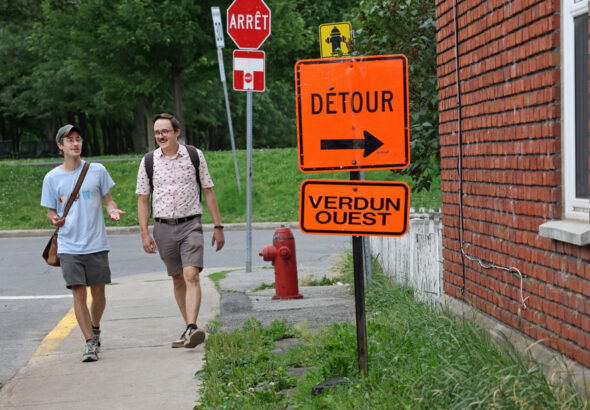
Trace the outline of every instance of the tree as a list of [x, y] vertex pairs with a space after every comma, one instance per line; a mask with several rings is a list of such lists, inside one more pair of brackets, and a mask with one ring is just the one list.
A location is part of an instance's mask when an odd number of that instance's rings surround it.
[[438, 174], [440, 161], [438, 133], [438, 109], [436, 63], [436, 35], [435, 3], [430, 0], [362, 0], [360, 4], [359, 28], [356, 32], [356, 52], [361, 55], [405, 54], [408, 59], [409, 67], [411, 146], [411, 163], [407, 171], [418, 179], [415, 189], [420, 190], [429, 188], [433, 177]]
[[37, 60], [37, 56], [30, 49], [28, 40], [41, 13], [40, 1], [28, 0], [7, 1], [3, 0], [0, 4], [0, 59], [4, 62], [3, 67], [0, 71], [0, 139], [11, 139], [14, 143], [13, 149], [18, 149], [19, 142], [22, 136], [43, 134], [43, 128], [38, 126], [30, 127], [31, 123], [35, 124], [34, 115], [30, 110], [36, 108], [27, 102], [26, 96], [31, 85], [30, 76]]
[[[50, 139], [63, 121], [77, 122], [84, 129], [85, 147], [93, 155], [128, 151], [145, 152], [147, 141], [153, 145], [151, 119], [153, 112], [173, 112], [187, 129], [183, 134], [192, 142], [209, 149], [225, 149], [229, 147], [225, 109], [219, 76], [210, 7], [216, 5], [225, 11], [232, 1], [192, 0], [18, 0], [11, 2], [1, 0], [0, 56], [11, 63], [0, 75], [0, 131], [11, 130], [16, 136], [27, 135], [33, 138], [43, 134]], [[356, 3], [351, 0], [322, 2], [267, 0], [273, 16], [272, 34], [262, 47], [267, 54], [266, 69], [267, 92], [254, 95], [254, 146], [259, 147], [294, 146], [296, 132], [293, 65], [298, 59], [318, 57], [317, 32], [319, 23], [350, 14]], [[245, 146], [245, 98], [243, 93], [229, 92], [237, 143]], [[229, 84], [231, 80], [232, 45], [228, 37], [228, 46], [224, 51]]]

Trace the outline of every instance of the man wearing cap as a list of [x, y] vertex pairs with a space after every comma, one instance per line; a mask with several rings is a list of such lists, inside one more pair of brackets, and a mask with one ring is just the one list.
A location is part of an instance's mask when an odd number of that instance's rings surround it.
[[[200, 184], [207, 207], [215, 226], [211, 242], [211, 246], [216, 245], [216, 251], [221, 250], [225, 242], [223, 228], [211, 177], [202, 152], [194, 147], [181, 145], [177, 142], [181, 132], [179, 120], [169, 114], [164, 113], [156, 115], [153, 119], [155, 135], [159, 148], [144, 157], [139, 168], [136, 189], [138, 196], [138, 215], [143, 249], [148, 253], [158, 252], [166, 266], [168, 275], [172, 277], [175, 298], [186, 325], [180, 338], [172, 342], [172, 348], [193, 348], [205, 340], [205, 332], [197, 327], [197, 319], [200, 307], [201, 293], [199, 274], [203, 267], [203, 254], [204, 242], [201, 221], [202, 208], [199, 188]], [[152, 195], [152, 210], [154, 218], [153, 239], [149, 233], [148, 228], [150, 195]], [[151, 183], [146, 168], [148, 155], [153, 155], [151, 163]]]
[[[110, 194], [110, 190], [115, 184], [103, 165], [96, 163], [91, 163], [78, 194], [65, 218], [63, 216], [64, 209], [82, 171], [85, 161], [81, 159], [82, 141], [80, 128], [69, 124], [58, 129], [56, 140], [58, 147], [64, 156], [64, 163], [45, 174], [43, 182], [41, 205], [48, 208], [47, 217], [52, 224], [59, 228], [58, 241], [58, 254], [61, 264], [62, 272], [67, 288], [72, 289], [75, 317], [86, 341], [86, 347], [82, 357], [83, 362], [97, 361], [100, 345], [100, 321], [106, 305], [105, 285], [111, 282], [108, 258], [109, 247], [107, 241], [102, 206], [103, 201], [111, 221], [119, 221], [121, 215], [127, 213], [118, 209]], [[92, 301], [90, 311], [87, 306], [87, 286], [90, 286]]]

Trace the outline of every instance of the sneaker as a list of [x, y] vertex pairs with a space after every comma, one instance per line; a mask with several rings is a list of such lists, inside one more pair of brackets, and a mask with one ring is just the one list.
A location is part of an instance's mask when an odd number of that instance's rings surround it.
[[86, 348], [84, 353], [83, 356], [82, 362], [93, 362], [98, 360], [98, 347], [96, 341], [97, 340], [91, 339], [90, 340], [86, 342]]
[[188, 331], [184, 345], [185, 348], [193, 348], [203, 342], [205, 338], [205, 332], [201, 329], [196, 328], [192, 328], [188, 330]]
[[96, 342], [97, 346], [96, 353], [98, 353], [100, 352], [101, 342], [100, 333], [101, 335], [101, 330], [99, 329], [92, 328], [93, 334], [93, 338]]
[[172, 348], [177, 348], [184, 347], [186, 339], [186, 335], [188, 331], [188, 327], [182, 334], [179, 339], [173, 342], [172, 343]]

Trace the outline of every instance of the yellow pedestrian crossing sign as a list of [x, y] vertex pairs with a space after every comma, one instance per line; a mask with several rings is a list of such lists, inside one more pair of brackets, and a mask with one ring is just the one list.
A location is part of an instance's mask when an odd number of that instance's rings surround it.
[[350, 52], [350, 46], [353, 44], [351, 22], [341, 22], [339, 23], [328, 23], [320, 25], [319, 28], [320, 50], [321, 58], [345, 56], [348, 56]]

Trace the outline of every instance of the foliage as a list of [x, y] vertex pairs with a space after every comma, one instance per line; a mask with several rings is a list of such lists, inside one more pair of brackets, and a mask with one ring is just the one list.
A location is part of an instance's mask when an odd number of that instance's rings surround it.
[[[300, 278], [298, 282], [299, 286], [329, 286], [335, 284], [340, 278], [329, 278], [323, 275], [321, 279], [315, 279], [304, 276], [304, 277]], [[275, 282], [269, 283], [262, 282], [261, 284], [253, 289], [253, 291], [258, 291], [275, 288]]]
[[[343, 179], [343, 173], [329, 173], [303, 174], [298, 170], [296, 148], [257, 150], [253, 150], [252, 191], [253, 210], [252, 217], [254, 222], [266, 222], [297, 221], [299, 209], [299, 187], [305, 179]], [[39, 206], [43, 177], [51, 168], [61, 164], [54, 161], [48, 164], [47, 160], [0, 160], [0, 229], [36, 229], [49, 228], [45, 209]], [[238, 149], [237, 156], [241, 180], [241, 193], [238, 192], [232, 151], [205, 152], [205, 157], [213, 180], [223, 222], [246, 222], [246, 152]], [[105, 219], [107, 226], [134, 226], [138, 224], [137, 215], [137, 198], [135, 191], [137, 173], [140, 163], [140, 157], [107, 157], [103, 162], [116, 184], [110, 192], [119, 207], [127, 212], [120, 222], [115, 222]], [[440, 190], [440, 178], [437, 178], [430, 191], [411, 194], [410, 202], [413, 207], [439, 208], [441, 203]], [[386, 170], [367, 172], [367, 179], [385, 181], [405, 181], [411, 184], [411, 179], [408, 175], [393, 174]], [[211, 217], [206, 211], [203, 216], [203, 223], [211, 223]], [[101, 158], [86, 158], [92, 162]]]
[[[52, 140], [59, 125], [72, 121], [82, 127], [87, 143], [84, 154], [138, 152], [140, 148], [132, 135], [138, 112], [174, 112], [173, 73], [179, 74], [182, 88], [181, 96], [188, 141], [208, 150], [226, 150], [230, 145], [223, 93], [219, 78], [217, 55], [214, 43], [210, 7], [218, 6], [225, 11], [232, 1], [150, 0], [0, 0], [0, 58], [8, 63], [0, 74], [0, 139], [12, 139], [16, 150], [22, 140]], [[272, 34], [262, 47], [266, 53], [266, 92], [254, 94], [253, 117], [253, 143], [255, 147], [293, 147], [296, 143], [296, 132], [293, 66], [297, 60], [319, 57], [318, 26], [322, 23], [351, 20], [357, 27], [357, 51], [363, 54], [405, 53], [410, 59], [412, 146], [411, 176], [419, 176], [417, 188], [426, 187], [436, 172], [436, 94], [433, 69], [435, 61], [433, 2], [408, 1], [344, 0], [323, 2], [268, 0], [273, 20]], [[226, 35], [225, 63], [236, 146], [244, 149], [246, 141], [245, 94], [231, 91], [232, 41]]]
[[[88, 142], [85, 154], [137, 152], [140, 147], [133, 146], [132, 130], [139, 112], [174, 112], [173, 78], [175, 73], [180, 75], [181, 97], [188, 141], [206, 149], [227, 149], [230, 145], [222, 86], [220, 82], [210, 7], [218, 6], [225, 11], [232, 1], [150, 0], [0, 0], [0, 55], [3, 61], [10, 62], [0, 74], [0, 139], [13, 139], [16, 150], [23, 139], [51, 139], [60, 124], [71, 121], [80, 125]], [[338, 10], [335, 14], [331, 2], [320, 4], [300, 0], [294, 1], [266, 0], [272, 11], [272, 34], [262, 47], [266, 53], [266, 93], [255, 93], [253, 112], [253, 142], [255, 147], [288, 147], [296, 144], [294, 84], [293, 66], [298, 59], [317, 57], [317, 26], [319, 19], [335, 18], [351, 12], [356, 2], [352, 0], [335, 2]], [[232, 91], [231, 67], [233, 43], [226, 35], [226, 48], [223, 52], [236, 145], [244, 149], [246, 132], [245, 94]]]
[[214, 281], [217, 287], [219, 287], [219, 281], [223, 280], [227, 275], [229, 273], [233, 271], [229, 270], [224, 270], [218, 272], [212, 273], [208, 275], [208, 278]]
[[318, 280], [314, 279], [305, 284], [305, 286], [329, 286], [334, 284], [338, 282], [339, 278], [329, 278], [325, 276], [322, 276], [322, 278]]
[[261, 322], [252, 318], [244, 324], [242, 328], [230, 333], [221, 331], [209, 336], [206, 342], [207, 349], [205, 367], [196, 375], [203, 378], [210, 387], [203, 392], [201, 399], [204, 408], [258, 408], [253, 406], [260, 401], [270, 403], [263, 407], [269, 407], [271, 403], [276, 407], [285, 400], [278, 392], [294, 385], [293, 378], [286, 371], [290, 362], [285, 358], [273, 355], [269, 353], [277, 340], [291, 337], [295, 334], [293, 329], [286, 327], [286, 320], [274, 321], [269, 328], [263, 328]]
[[[32, 82], [30, 76], [37, 62], [37, 56], [31, 51], [27, 38], [32, 33], [34, 25], [41, 13], [40, 1], [17, 0], [17, 1], [0, 0], [0, 58], [4, 63], [0, 75], [0, 139], [9, 139], [28, 138], [30, 133], [37, 133], [42, 131], [43, 127], [28, 125], [34, 122], [36, 108], [35, 104], [25, 104], [32, 96]], [[37, 96], [37, 102], [41, 103], [40, 96]], [[7, 122], [6, 117], [12, 119]]]
[[[202, 408], [410, 408], [424, 409], [437, 408], [461, 409], [466, 408], [550, 408], [573, 409], [590, 408], [587, 395], [578, 391], [571, 377], [566, 374], [560, 379], [546, 377], [543, 365], [525, 354], [520, 353], [506, 338], [499, 337], [501, 344], [495, 344], [487, 331], [464, 319], [456, 319], [446, 312], [436, 311], [414, 300], [412, 289], [395, 285], [385, 278], [380, 269], [373, 269], [374, 279], [367, 288], [366, 297], [369, 373], [366, 377], [357, 370], [356, 326], [349, 323], [331, 324], [315, 334], [294, 333], [302, 343], [292, 347], [282, 356], [272, 354], [273, 342], [289, 331], [275, 324], [267, 330], [248, 322], [242, 330], [210, 338], [206, 344], [206, 365], [203, 372]], [[349, 383], [325, 389], [322, 395], [311, 396], [312, 387], [334, 377], [348, 379]], [[310, 368], [300, 379], [285, 378], [286, 366]], [[351, 270], [352, 261], [349, 255], [343, 263], [345, 270]], [[275, 338], [268, 338], [269, 333], [275, 334]]]
[[417, 180], [415, 190], [428, 189], [434, 177], [440, 173], [439, 169], [438, 112], [436, 61], [436, 29], [435, 2], [428, 0], [361, 0], [360, 5], [359, 28], [356, 32], [355, 46], [357, 54], [364, 55], [402, 54], [408, 58], [409, 68], [409, 84], [411, 143], [411, 162], [407, 171]]
[[253, 291], [259, 291], [267, 289], [275, 288], [275, 282], [269, 283], [262, 282], [259, 286], [258, 286], [253, 289]]

